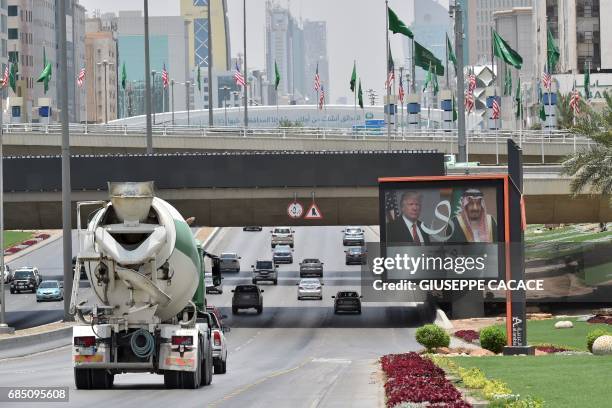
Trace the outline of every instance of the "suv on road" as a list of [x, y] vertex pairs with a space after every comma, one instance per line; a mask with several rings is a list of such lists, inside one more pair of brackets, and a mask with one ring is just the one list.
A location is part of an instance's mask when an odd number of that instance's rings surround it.
[[300, 264], [300, 278], [309, 277], [313, 276], [323, 278], [323, 263], [319, 259], [315, 258], [305, 258]]
[[278, 279], [278, 273], [276, 264], [271, 260], [257, 260], [255, 265], [251, 265], [253, 272], [252, 279], [252, 283], [256, 284], [260, 281], [272, 281], [273, 285], [277, 285]]
[[214, 313], [206, 313], [206, 318], [207, 316], [209, 326], [211, 329], [212, 338], [213, 362], [214, 374], [225, 374], [227, 370], [227, 341], [225, 337], [225, 333], [230, 331], [229, 327], [225, 327]]
[[334, 299], [334, 313], [336, 314], [340, 312], [356, 312], [357, 314], [361, 314], [361, 297], [358, 292], [352, 291], [343, 291], [341, 292], [337, 292], [336, 296], [332, 296], [332, 299]]
[[348, 246], [353, 245], [362, 246], [365, 244], [364, 233], [363, 229], [358, 227], [348, 227], [342, 232], [344, 233], [343, 240], [343, 245]]
[[240, 273], [240, 261], [238, 261], [242, 258], [235, 253], [228, 252], [220, 254], [220, 268], [221, 272], [233, 272]]
[[23, 267], [16, 270], [13, 274], [13, 279], [10, 285], [10, 293], [13, 294], [17, 292], [28, 291], [35, 293], [41, 281], [41, 278], [38, 269], [34, 267]]
[[232, 313], [237, 314], [240, 309], [256, 308], [257, 314], [261, 314], [263, 309], [263, 294], [264, 290], [262, 290], [256, 285], [237, 285], [233, 291], [232, 289], [233, 294], [232, 301]]
[[274, 227], [271, 232], [272, 236], [271, 241], [271, 247], [273, 248], [277, 245], [289, 245], [292, 249], [294, 246], [294, 230], [288, 227]]
[[344, 251], [346, 255], [345, 260], [346, 265], [355, 264], [361, 265], [365, 265], [367, 261], [367, 252], [365, 247], [360, 246], [356, 247], [351, 247]]

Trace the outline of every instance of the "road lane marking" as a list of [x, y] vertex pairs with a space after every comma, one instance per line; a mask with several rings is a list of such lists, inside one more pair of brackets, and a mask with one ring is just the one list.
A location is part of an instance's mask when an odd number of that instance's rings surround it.
[[273, 372], [267, 376], [263, 377], [258, 380], [243, 386], [235, 390], [231, 393], [225, 396], [220, 400], [209, 403], [208, 407], [214, 407], [223, 402], [227, 401], [248, 390], [260, 384], [273, 378], [293, 372], [303, 367], [312, 361], [312, 358], [308, 358], [297, 366], [287, 369]]
[[246, 346], [252, 342], [261, 332], [262, 331], [258, 331], [257, 333], [250, 338], [244, 343], [237, 347], [232, 351], [236, 352], [240, 350], [240, 349]]

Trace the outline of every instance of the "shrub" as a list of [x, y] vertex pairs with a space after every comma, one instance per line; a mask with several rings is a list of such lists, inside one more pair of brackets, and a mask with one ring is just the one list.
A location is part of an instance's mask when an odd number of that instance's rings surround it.
[[485, 387], [487, 380], [483, 372], [479, 369], [474, 367], [469, 369], [459, 368], [459, 374], [461, 379], [468, 388], [481, 389]]
[[591, 331], [587, 334], [587, 347], [590, 353], [591, 351], [592, 353], [592, 346], [594, 342], [598, 337], [609, 334], [605, 329], [598, 328]]
[[506, 339], [506, 335], [502, 329], [496, 326], [490, 326], [481, 330], [480, 335], [480, 343], [482, 347], [495, 353], [500, 353], [503, 349], [507, 342]]
[[506, 395], [511, 394], [511, 391], [507, 385], [503, 382], [499, 380], [493, 379], [486, 382], [483, 388], [483, 393], [485, 397], [490, 400], [494, 398], [497, 395]]
[[428, 324], [421, 327], [416, 331], [416, 339], [418, 343], [426, 347], [427, 351], [431, 351], [438, 347], [448, 347], [450, 343], [450, 337], [443, 329], [438, 326], [434, 324]]

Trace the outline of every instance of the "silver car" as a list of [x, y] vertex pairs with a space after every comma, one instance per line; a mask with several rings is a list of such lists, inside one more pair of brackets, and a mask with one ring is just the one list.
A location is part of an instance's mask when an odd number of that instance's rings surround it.
[[273, 259], [274, 263], [279, 264], [284, 263], [289, 264], [293, 264], [293, 250], [287, 245], [277, 245], [273, 250]]
[[322, 290], [323, 283], [321, 283], [319, 279], [315, 278], [302, 278], [298, 284], [297, 282], [298, 287], [297, 294], [297, 299], [301, 300], [305, 298], [313, 298], [317, 299], [322, 300], [323, 295]]
[[358, 227], [348, 227], [342, 231], [344, 235], [343, 236], [343, 246], [349, 246], [353, 245], [364, 246], [365, 242], [364, 232], [362, 228]]
[[221, 272], [233, 272], [240, 273], [240, 261], [238, 261], [242, 258], [235, 253], [227, 252], [220, 254], [220, 261], [221, 259], [220, 266]]

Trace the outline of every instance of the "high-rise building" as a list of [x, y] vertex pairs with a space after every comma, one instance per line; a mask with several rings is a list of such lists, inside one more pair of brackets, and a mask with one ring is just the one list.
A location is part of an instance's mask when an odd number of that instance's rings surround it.
[[[204, 94], [198, 90], [194, 78], [194, 70], [189, 67], [188, 39], [189, 25], [182, 16], [149, 16], [149, 27], [150, 67], [154, 74], [150, 73], [152, 80], [152, 93], [153, 113], [171, 111], [173, 102], [175, 111], [186, 110], [189, 103], [189, 109], [194, 109], [194, 99], [204, 100]], [[127, 111], [129, 116], [145, 114], [144, 97], [145, 64], [144, 57], [144, 19], [141, 11], [120, 11], [117, 25], [118, 55], [118, 71], [120, 76], [122, 67], [125, 62], [127, 77], [126, 91], [119, 90], [119, 111], [122, 115]], [[174, 99], [171, 87], [164, 88], [162, 84], [162, 71], [165, 66], [170, 80], [174, 80]]]
[[[432, 52], [438, 58], [442, 61], [445, 61], [446, 55], [446, 32], [452, 37], [452, 27], [450, 18], [448, 13], [448, 9], [437, 0], [424, 0], [414, 3], [413, 9], [414, 21], [411, 27], [417, 41]], [[403, 36], [403, 42], [404, 56], [411, 56], [411, 42], [407, 37]], [[427, 72], [417, 67], [415, 71], [417, 81], [424, 81]], [[402, 64], [396, 57], [395, 65], [398, 69]], [[409, 66], [407, 61], [405, 66]], [[404, 73], [409, 74], [409, 72]]]
[[[8, 10], [7, 1], [5, 0], [0, 2], [0, 71], [3, 75], [8, 59], [8, 53], [7, 30], [8, 23], [7, 14]], [[7, 92], [3, 90], [1, 94], [1, 98], [6, 98]], [[2, 114], [2, 110], [0, 110], [0, 114]]]
[[493, 13], [497, 11], [508, 10], [517, 7], [531, 7], [535, 0], [457, 0], [461, 6], [463, 11], [464, 45], [464, 62], [468, 65], [481, 65], [490, 64], [492, 48], [491, 47]]
[[304, 101], [307, 94], [304, 66], [304, 32], [296, 20], [289, 11], [270, 1], [266, 1], [266, 68], [269, 80], [274, 82], [275, 74], [275, 62], [277, 63], [281, 79], [278, 89], [279, 96], [284, 95], [289, 96], [289, 101], [293, 104]]
[[[207, 109], [209, 100], [208, 75], [208, 56], [210, 35], [209, 31], [212, 27], [213, 78], [217, 72], [225, 72], [232, 69], [230, 58], [230, 49], [229, 26], [227, 14], [227, 0], [181, 0], [180, 7], [181, 15], [189, 25], [187, 29], [188, 37], [188, 69], [192, 83], [197, 81], [197, 66], [200, 70], [200, 83], [206, 82], [206, 86], [201, 86], [202, 91], [197, 91], [191, 95], [192, 107], [199, 109]], [[211, 22], [208, 21], [208, 9], [210, 3]], [[218, 105], [217, 101], [212, 103]]]
[[87, 19], [85, 40], [86, 60], [85, 64], [86, 76], [82, 89], [87, 101], [87, 123], [103, 123], [117, 118], [117, 44], [113, 33], [108, 26], [104, 26], [100, 18]]
[[327, 26], [325, 21], [312, 21], [306, 20], [303, 24], [305, 57], [305, 85], [310, 104], [316, 104], [317, 98], [316, 92], [314, 89], [314, 79], [317, 67], [318, 65], [318, 70], [321, 82], [326, 87], [328, 94], [331, 89], [329, 78], [329, 63], [327, 51]]
[[612, 55], [609, 51], [612, 47], [612, 25], [608, 26], [601, 19], [612, 15], [612, 2], [596, 0], [548, 0], [537, 2], [534, 22], [537, 33], [536, 45], [538, 52], [538, 69], [543, 71], [546, 58], [547, 31], [550, 30], [560, 52], [560, 58], [555, 73], [582, 73], [586, 62], [592, 72], [610, 72], [612, 68]]

